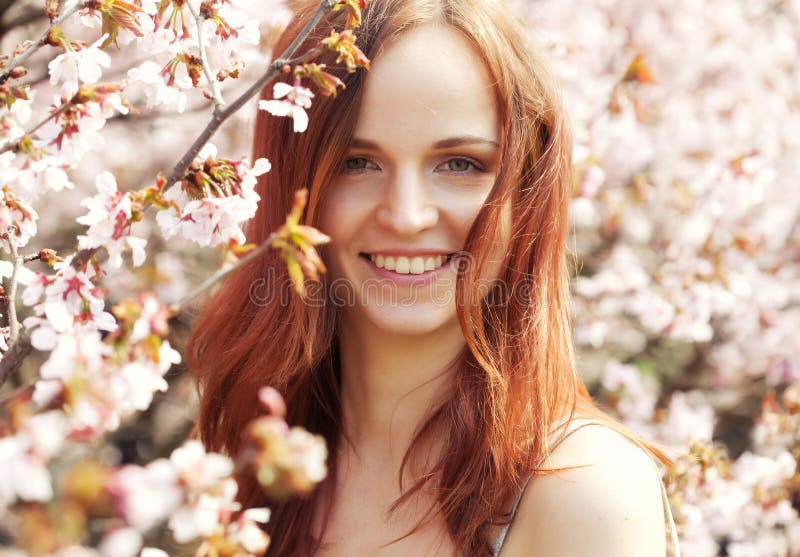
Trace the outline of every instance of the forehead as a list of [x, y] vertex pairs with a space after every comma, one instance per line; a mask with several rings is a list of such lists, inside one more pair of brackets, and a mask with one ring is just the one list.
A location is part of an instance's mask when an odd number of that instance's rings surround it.
[[422, 147], [448, 137], [472, 135], [498, 142], [499, 121], [490, 75], [480, 54], [462, 33], [452, 27], [435, 24], [426, 24], [407, 31], [385, 48], [374, 60], [366, 81], [361, 107], [355, 132], [357, 138], [374, 141], [382, 145], [403, 148]]

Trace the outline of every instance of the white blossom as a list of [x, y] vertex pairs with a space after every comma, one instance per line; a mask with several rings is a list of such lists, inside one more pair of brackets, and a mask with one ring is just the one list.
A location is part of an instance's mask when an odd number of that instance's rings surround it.
[[293, 128], [295, 132], [303, 132], [307, 129], [308, 123], [308, 116], [305, 110], [311, 107], [311, 100], [314, 96], [313, 92], [309, 89], [298, 85], [293, 86], [283, 82], [279, 82], [273, 85], [274, 100], [261, 100], [258, 104], [259, 109], [264, 110], [275, 116], [290, 116], [293, 120]]

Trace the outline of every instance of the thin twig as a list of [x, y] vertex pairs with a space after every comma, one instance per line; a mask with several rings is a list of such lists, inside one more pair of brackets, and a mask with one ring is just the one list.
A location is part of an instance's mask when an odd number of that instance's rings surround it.
[[214, 284], [230, 273], [248, 264], [253, 261], [271, 246], [276, 234], [274, 231], [256, 248], [232, 265], [219, 269], [202, 283], [169, 308], [175, 314], [186, 308], [184, 307], [195, 298], [205, 292]]
[[43, 45], [53, 27], [59, 25], [85, 6], [85, 2], [79, 2], [68, 9], [54, 20], [51, 23], [45, 31], [40, 35], [39, 39], [19, 55], [13, 58], [0, 74], [0, 85], [2, 85], [8, 78], [11, 71], [21, 64]]
[[60, 115], [73, 105], [74, 96], [71, 99], [65, 102], [56, 110], [51, 113], [45, 118], [29, 130], [25, 132], [21, 138], [13, 141], [6, 145], [0, 148], [0, 155], [6, 152], [17, 148], [20, 142], [25, 136], [30, 136], [49, 121], [59, 116]]
[[219, 84], [214, 76], [207, 58], [202, 28], [205, 18], [194, 7], [190, 1], [185, 3], [194, 18], [196, 23], [198, 45], [202, 69], [209, 84], [214, 102], [215, 106], [215, 113], [224, 109], [225, 103], [220, 90]]
[[19, 270], [20, 260], [15, 243], [13, 239], [9, 239], [8, 243], [12, 252], [13, 262], [13, 268], [9, 286], [9, 297], [8, 312], [10, 332], [9, 337], [9, 344], [15, 344], [19, 337], [19, 324], [16, 309], [17, 275]]
[[7, 308], [10, 332], [8, 346], [15, 344], [19, 336], [19, 324], [16, 312], [16, 305], [17, 275], [20, 263], [20, 259], [15, 241], [13, 237], [13, 231], [17, 228], [12, 226], [11, 231], [3, 233], [1, 237], [5, 240], [12, 257], [12, 272], [9, 279], [8, 298], [8, 303]]

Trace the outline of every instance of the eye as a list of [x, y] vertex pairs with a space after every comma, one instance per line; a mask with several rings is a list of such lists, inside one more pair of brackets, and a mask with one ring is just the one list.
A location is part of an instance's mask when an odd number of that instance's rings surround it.
[[472, 171], [479, 171], [483, 170], [480, 165], [471, 159], [463, 157], [456, 157], [448, 160], [438, 168], [445, 171], [457, 173], [466, 173]]
[[364, 170], [377, 168], [377, 166], [368, 159], [364, 157], [350, 157], [345, 161], [345, 165], [344, 171], [357, 173]]

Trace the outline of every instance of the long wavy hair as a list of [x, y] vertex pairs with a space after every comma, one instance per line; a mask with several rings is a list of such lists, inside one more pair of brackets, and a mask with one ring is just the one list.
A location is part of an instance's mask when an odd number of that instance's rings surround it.
[[[367, 56], [374, 60], [389, 43], [414, 25], [436, 23], [456, 28], [474, 45], [491, 75], [502, 127], [501, 161], [496, 182], [469, 233], [464, 249], [475, 263], [460, 271], [456, 286], [457, 312], [466, 343], [455, 368], [454, 391], [421, 424], [404, 458], [399, 476], [429, 435], [441, 436], [445, 444], [440, 460], [405, 491], [391, 506], [392, 512], [425, 486], [437, 494], [436, 503], [408, 535], [416, 531], [431, 513], [440, 513], [459, 555], [491, 556], [490, 527], [511, 519], [505, 510], [525, 479], [548, 454], [547, 434], [561, 416], [583, 415], [601, 421], [647, 449], [664, 462], [671, 463], [663, 452], [605, 414], [594, 403], [575, 369], [569, 294], [568, 207], [571, 189], [571, 140], [556, 83], [540, 54], [529, 45], [523, 28], [499, 0], [370, 0], [356, 38]], [[325, 525], [331, 510], [319, 508], [334, 487], [337, 447], [341, 440], [340, 383], [335, 305], [309, 304], [281, 287], [290, 283], [284, 263], [275, 251], [232, 274], [200, 314], [189, 341], [189, 366], [197, 378], [201, 401], [198, 429], [204, 444], [214, 450], [236, 454], [245, 425], [261, 413], [256, 393], [263, 384], [275, 387], [286, 398], [289, 422], [323, 435], [329, 443], [329, 476], [310, 497], [286, 502], [268, 501], [250, 475], [239, 476], [241, 502], [247, 506], [267, 504], [273, 509], [268, 529], [272, 541], [267, 555], [314, 555], [322, 540], [309, 531], [310, 517], [325, 510]], [[338, 72], [347, 87], [334, 98], [315, 97], [306, 133], [295, 133], [289, 118], [275, 118], [260, 110], [256, 118], [253, 157], [268, 157], [274, 169], [259, 178], [260, 206], [246, 233], [250, 242], [261, 243], [284, 222], [297, 188], [310, 188], [305, 222], [313, 226], [328, 185], [343, 166], [356, 123], [366, 72]], [[499, 282], [507, 288], [501, 296], [474, 297], [475, 281], [489, 257], [492, 240], [500, 230], [504, 203], [512, 203], [511, 241]], [[289, 45], [316, 9], [316, 0], [304, 0], [295, 6], [295, 16], [275, 46], [278, 53]], [[303, 47], [312, 48], [341, 22], [341, 13], [325, 18]], [[271, 86], [262, 92], [262, 98], [271, 98]], [[322, 60], [335, 68], [333, 58]]]

